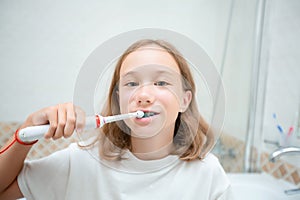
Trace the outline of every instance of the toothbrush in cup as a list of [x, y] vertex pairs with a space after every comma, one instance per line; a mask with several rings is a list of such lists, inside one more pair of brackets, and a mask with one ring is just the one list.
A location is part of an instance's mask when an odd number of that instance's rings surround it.
[[[104, 117], [99, 115], [91, 116], [86, 117], [86, 123], [85, 128], [88, 129], [100, 128], [106, 124], [109, 123], [135, 117], [138, 118], [143, 118], [144, 116], [144, 112], [142, 111], [138, 111], [136, 112], [130, 113], [117, 115]], [[33, 126], [27, 127], [18, 131], [18, 137], [21, 141], [26, 142], [31, 142], [39, 139], [43, 137], [45, 133], [49, 130], [50, 125], [48, 123], [47, 125]]]
[[285, 132], [283, 128], [278, 121], [276, 113], [273, 113], [273, 118], [276, 122], [276, 127], [281, 135], [284, 135], [284, 131]]

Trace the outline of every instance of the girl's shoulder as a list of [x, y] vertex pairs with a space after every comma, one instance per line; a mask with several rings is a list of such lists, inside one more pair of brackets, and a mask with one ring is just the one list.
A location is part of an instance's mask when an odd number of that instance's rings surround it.
[[196, 159], [190, 162], [193, 163], [194, 165], [205, 166], [216, 166], [220, 165], [219, 159], [213, 154], [211, 153], [207, 153], [205, 157], [201, 159], [199, 156], [199, 159]]
[[203, 163], [212, 164], [218, 164], [220, 163], [218, 158], [212, 153], [208, 153], [202, 160], [199, 161], [202, 161]]
[[203, 159], [199, 159], [195, 160], [189, 162], [189, 165], [191, 165], [191, 168], [196, 169], [202, 172], [208, 173], [221, 174], [225, 174], [225, 173], [222, 166], [221, 165], [218, 158], [213, 154], [212, 153], [208, 153]]
[[211, 153], [209, 153], [201, 160], [195, 160], [189, 163], [191, 165], [185, 168], [188, 169], [188, 173], [190, 173], [194, 175], [192, 176], [196, 179], [198, 178], [203, 180], [204, 179], [208, 181], [214, 182], [218, 180], [226, 185], [229, 185], [229, 180], [224, 170], [217, 157]]

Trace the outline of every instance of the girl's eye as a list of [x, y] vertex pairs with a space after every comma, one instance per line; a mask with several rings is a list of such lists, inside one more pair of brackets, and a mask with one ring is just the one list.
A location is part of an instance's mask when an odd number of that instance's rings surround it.
[[138, 86], [138, 83], [134, 82], [129, 82], [125, 84], [125, 86], [134, 87], [134, 86]]
[[154, 85], [157, 86], [163, 86], [170, 85], [166, 82], [164, 81], [157, 81], [159, 82], [155, 82]]

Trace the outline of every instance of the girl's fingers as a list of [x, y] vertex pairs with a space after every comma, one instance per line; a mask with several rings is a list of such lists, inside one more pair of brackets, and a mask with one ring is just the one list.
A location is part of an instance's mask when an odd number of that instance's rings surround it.
[[76, 122], [76, 118], [74, 109], [74, 105], [70, 103], [66, 105], [66, 124], [64, 128], [64, 137], [70, 137], [73, 133], [75, 128]]
[[76, 121], [76, 130], [79, 134], [80, 133], [84, 130], [85, 124], [85, 120], [86, 116], [84, 111], [80, 108], [79, 107], [75, 107]]
[[55, 139], [59, 139], [60, 138], [64, 135], [64, 131], [66, 123], [67, 116], [66, 111], [66, 106], [63, 104], [58, 104], [57, 107], [57, 127], [55, 132], [52, 138], [55, 140]]
[[50, 126], [48, 132], [43, 136], [47, 139], [49, 139], [53, 137], [54, 136], [58, 125], [57, 126], [58, 118], [57, 107], [55, 106], [51, 106], [53, 107], [49, 107], [47, 110], [43, 111], [45, 112], [46, 118], [48, 118], [49, 124]]
[[43, 135], [47, 139], [53, 138], [54, 140], [63, 137], [69, 137], [73, 134], [74, 130], [81, 131], [84, 129], [85, 123], [85, 112], [81, 109], [79, 107], [75, 107], [72, 103], [66, 103], [62, 104], [59, 104], [55, 106], [45, 108], [35, 113], [30, 116], [30, 123], [34, 125], [40, 125], [49, 123], [50, 126], [48, 132]]

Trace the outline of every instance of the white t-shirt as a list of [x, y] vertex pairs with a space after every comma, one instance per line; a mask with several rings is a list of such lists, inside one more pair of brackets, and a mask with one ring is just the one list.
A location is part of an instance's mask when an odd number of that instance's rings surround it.
[[125, 155], [126, 159], [119, 161], [107, 161], [99, 159], [97, 147], [90, 150], [86, 150], [79, 148], [77, 144], [71, 144], [68, 148], [54, 153], [47, 157], [38, 160], [30, 161], [26, 161], [22, 170], [18, 177], [18, 183], [22, 193], [27, 200], [36, 199], [49, 199], [54, 200], [73, 199], [87, 199], [91, 200], [95, 199], [112, 200], [170, 200], [232, 200], [230, 183], [217, 158], [213, 155], [209, 154], [202, 160], [197, 160], [188, 162], [180, 160], [178, 156], [172, 155], [166, 157], [162, 159], [149, 161], [141, 160], [136, 157], [128, 150]]

